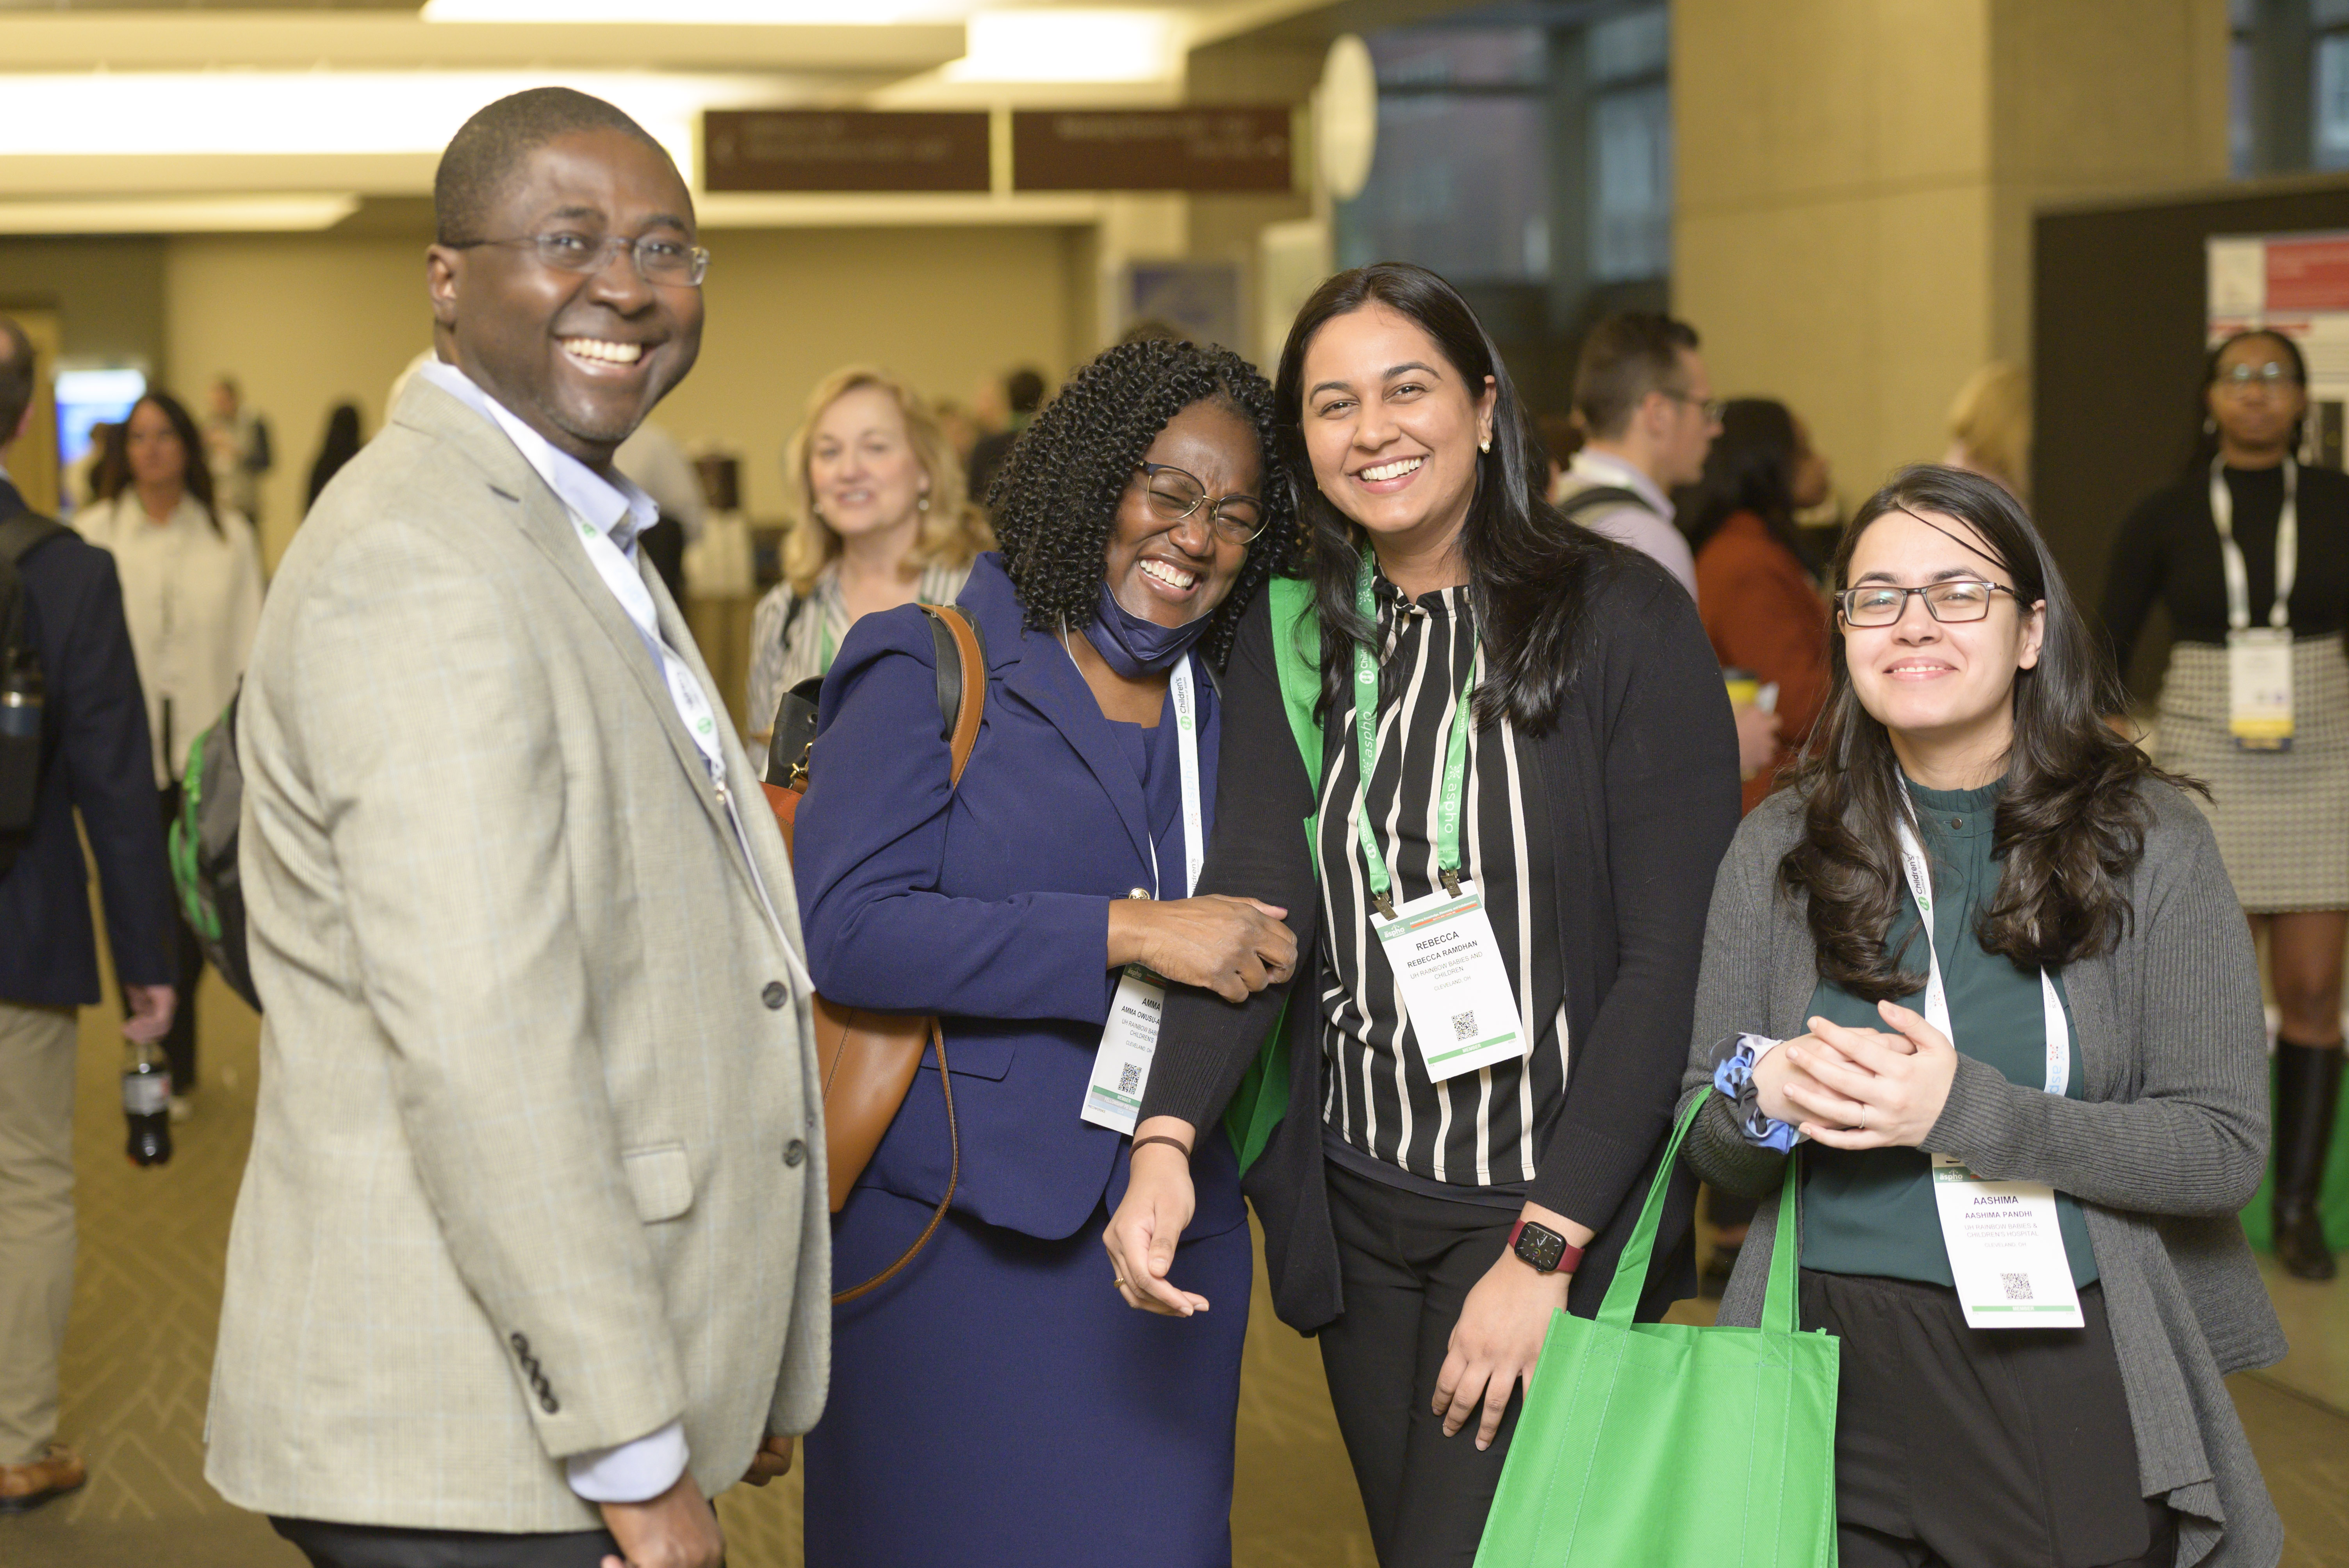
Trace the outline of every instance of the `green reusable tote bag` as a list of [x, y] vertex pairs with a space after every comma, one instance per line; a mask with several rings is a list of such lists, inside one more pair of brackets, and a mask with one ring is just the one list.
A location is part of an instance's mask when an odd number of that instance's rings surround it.
[[1476, 1568], [1830, 1568], [1837, 1560], [1833, 1452], [1839, 1346], [1826, 1333], [1797, 1333], [1796, 1163], [1788, 1161], [1760, 1328], [1633, 1323], [1679, 1145], [1703, 1104], [1701, 1099], [1681, 1120], [1595, 1320], [1556, 1313], [1521, 1414], [1475, 1561]]

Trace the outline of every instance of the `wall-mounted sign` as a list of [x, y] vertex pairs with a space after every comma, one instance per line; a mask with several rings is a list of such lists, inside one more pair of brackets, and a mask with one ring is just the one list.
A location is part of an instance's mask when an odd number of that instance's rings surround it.
[[987, 191], [990, 187], [989, 115], [978, 112], [885, 112], [802, 110], [709, 110], [704, 116], [704, 187], [712, 192]]
[[1170, 191], [1201, 192], [1288, 192], [1294, 181], [1292, 115], [1288, 107], [1185, 108], [1173, 110], [1018, 111], [1012, 115], [1014, 187], [1023, 191]]

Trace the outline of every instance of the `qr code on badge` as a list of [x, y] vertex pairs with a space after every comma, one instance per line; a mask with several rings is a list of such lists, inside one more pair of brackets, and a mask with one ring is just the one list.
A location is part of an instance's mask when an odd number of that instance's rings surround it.
[[1451, 1023], [1456, 1043], [1474, 1039], [1477, 1034], [1476, 1016], [1475, 1010], [1452, 1015]]
[[2025, 1302], [2034, 1299], [2028, 1273], [2002, 1273], [2001, 1276], [2005, 1300]]
[[1142, 1069], [1139, 1064], [1128, 1063], [1121, 1067], [1119, 1083], [1119, 1093], [1130, 1096], [1138, 1094], [1142, 1086]]

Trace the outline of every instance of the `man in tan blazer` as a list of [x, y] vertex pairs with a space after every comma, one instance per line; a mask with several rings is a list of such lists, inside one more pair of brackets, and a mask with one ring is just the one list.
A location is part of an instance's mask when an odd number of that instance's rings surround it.
[[807, 984], [789, 864], [750, 768], [674, 603], [632, 549], [653, 504], [611, 467], [611, 452], [690, 366], [699, 346], [702, 273], [689, 197], [665, 151], [615, 108], [566, 89], [534, 89], [486, 108], [450, 143], [435, 185], [440, 239], [427, 263], [440, 358], [404, 390], [387, 428], [330, 485], [283, 562], [252, 654], [239, 723], [246, 789], [241, 854], [255, 978], [265, 1009], [259, 1117], [233, 1231], [209, 1428], [208, 1479], [230, 1501], [264, 1512], [321, 1567], [713, 1568], [722, 1550], [708, 1496], [774, 1459], [822, 1410], [828, 1350], [828, 1224]]

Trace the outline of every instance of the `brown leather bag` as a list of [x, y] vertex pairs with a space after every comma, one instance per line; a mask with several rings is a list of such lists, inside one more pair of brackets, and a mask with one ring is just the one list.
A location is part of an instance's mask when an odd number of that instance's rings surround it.
[[[832, 1297], [835, 1305], [859, 1297], [895, 1276], [927, 1243], [942, 1222], [959, 1179], [959, 1140], [943, 1033], [936, 1017], [885, 1014], [840, 1006], [817, 995], [813, 1002], [817, 1051], [823, 1075], [830, 1209], [838, 1213], [910, 1090], [926, 1046], [935, 1045], [949, 1134], [951, 1160], [948, 1183], [926, 1227], [904, 1253], [878, 1274]], [[984, 645], [973, 623], [956, 608], [926, 605], [937, 656], [940, 714], [951, 757], [950, 784], [957, 786], [977, 738], [984, 712], [987, 676]], [[820, 681], [812, 678], [782, 697], [770, 745], [766, 793], [789, 851], [793, 844], [796, 810], [808, 783]]]

